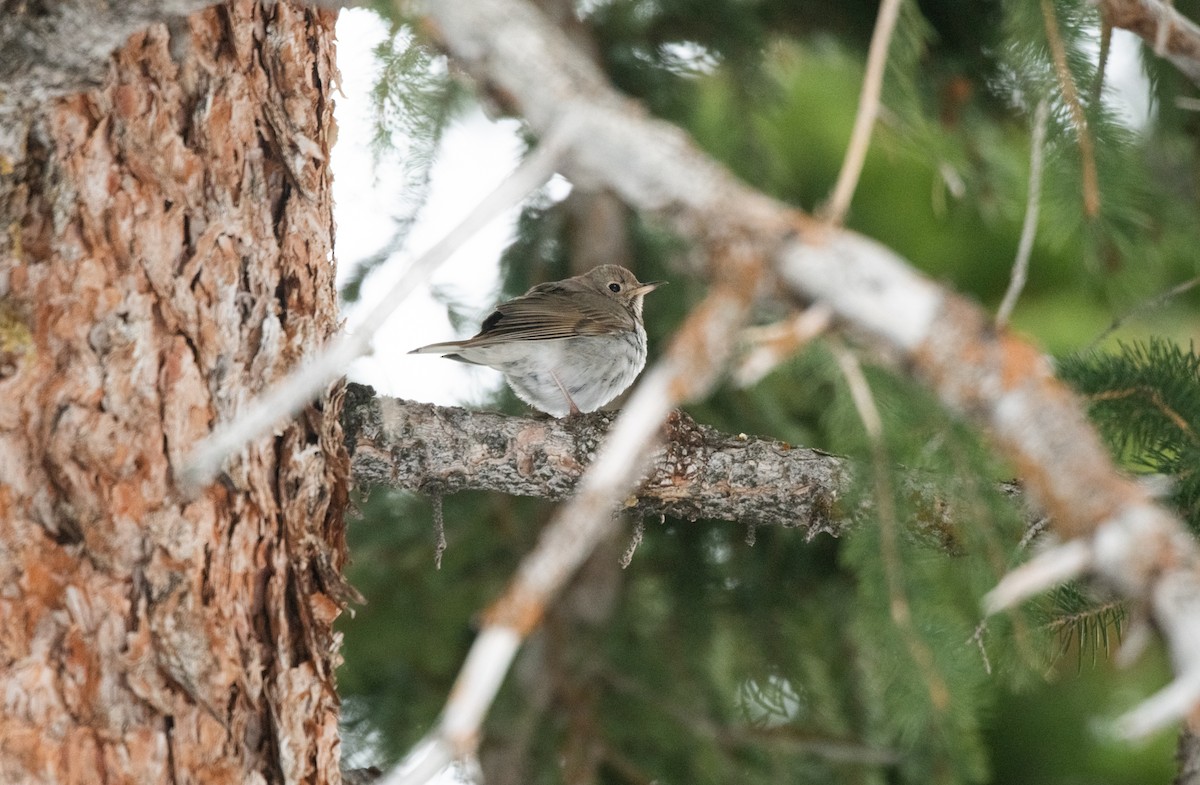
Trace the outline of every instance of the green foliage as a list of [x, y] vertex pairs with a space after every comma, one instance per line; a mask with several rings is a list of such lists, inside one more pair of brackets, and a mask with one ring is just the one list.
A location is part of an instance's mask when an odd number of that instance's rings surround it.
[[[836, 364], [818, 343], [748, 390], [724, 388], [688, 409], [700, 422], [834, 451], [856, 460], [858, 486], [841, 501], [858, 522], [838, 540], [821, 534], [809, 543], [787, 528], [746, 532], [728, 522], [651, 521], [627, 570], [617, 567], [622, 541], [597, 555], [522, 654], [485, 728], [484, 762], [528, 783], [573, 781], [579, 760], [592, 760], [595, 782], [721, 783], [1134, 782], [1169, 778], [1169, 734], [1138, 754], [1092, 730], [1095, 719], [1127, 708], [1166, 678], [1161, 659], [1129, 674], [1113, 675], [1105, 656], [1119, 636], [1123, 609], [1073, 585], [1021, 613], [980, 623], [979, 599], [1009, 567], [1026, 559], [1025, 521], [998, 485], [1013, 472], [921, 389], [884, 370], [866, 369], [884, 426], [885, 477], [872, 474], [872, 449]], [[1196, 121], [1173, 107], [1184, 87], [1173, 71], [1156, 70], [1152, 87], [1161, 109], [1147, 128], [1129, 128], [1106, 99], [1095, 61], [1099, 21], [1086, 0], [1055, 1], [1053, 20], [1079, 100], [1068, 102], [1040, 1], [906, 2], [888, 60], [884, 105], [847, 223], [906, 256], [923, 271], [988, 304], [1001, 300], [1018, 243], [1028, 190], [1031, 118], [1040, 99], [1050, 103], [1043, 196], [1030, 272], [1014, 321], [1057, 354], [1079, 350], [1134, 304], [1198, 273]], [[683, 125], [702, 147], [755, 187], [808, 210], [821, 206], [836, 179], [854, 118], [876, 1], [790, 3], [785, 0], [610, 0], [578, 6], [609, 78], [655, 113]], [[433, 569], [432, 521], [423, 501], [375, 492], [352, 531], [353, 581], [371, 601], [345, 629], [347, 660], [340, 684], [363, 730], [356, 736], [396, 757], [430, 727], [470, 641], [472, 619], [502, 587], [553, 508], [540, 502], [473, 495], [445, 499], [449, 546], [441, 572]], [[1172, 477], [1172, 501], [1198, 526], [1200, 397], [1196, 355], [1162, 339], [1062, 360], [1061, 370], [1091, 400], [1096, 421], [1127, 466]], [[672, 281], [646, 303], [652, 360], [706, 288], [689, 276], [688, 246], [647, 218], [630, 218], [630, 255], [641, 278]], [[542, 195], [526, 205], [503, 263], [507, 293], [570, 274], [568, 220], [561, 205]], [[1152, 331], [1180, 338], [1200, 330], [1194, 292], [1122, 328], [1122, 337]], [[1085, 151], [1075, 109], [1083, 111], [1097, 175], [1098, 212], [1085, 214]], [[421, 131], [435, 138], [449, 116], [396, 100], [392, 111], [441, 118]], [[398, 56], [419, 73], [436, 62]], [[505, 391], [501, 408], [527, 411]], [[785, 315], [780, 309], [757, 315], [763, 323]], [[421, 89], [397, 75], [396, 90]]]
[[1169, 499], [1195, 533], [1200, 533], [1200, 414], [1200, 359], [1193, 345], [1186, 349], [1175, 343], [1160, 339], [1152, 339], [1145, 343], [1121, 344], [1119, 353], [1096, 352], [1068, 357], [1060, 362], [1059, 373], [1087, 397], [1092, 417], [1116, 453], [1134, 470], [1164, 475], [1170, 482]]
[[1123, 603], [1115, 600], [1097, 602], [1096, 598], [1072, 583], [1057, 589], [1051, 594], [1046, 623], [1059, 637], [1060, 646], [1058, 656], [1063, 659], [1074, 652], [1077, 668], [1082, 669], [1090, 658], [1090, 666], [1096, 666], [1101, 658], [1107, 658], [1119, 642], [1126, 615]]
[[359, 518], [349, 532], [352, 581], [369, 600], [341, 625], [352, 664], [339, 672], [339, 687], [343, 695], [358, 699], [358, 706], [368, 706], [355, 719], [362, 728], [347, 741], [370, 736], [369, 728], [381, 729], [382, 754], [395, 761], [430, 728], [442, 705], [472, 638], [473, 618], [499, 591], [520, 557], [532, 544], [535, 526], [522, 531], [511, 528], [514, 514], [535, 524], [530, 501], [465, 494], [445, 498], [443, 504], [449, 550], [440, 569], [435, 569], [435, 535], [429, 502], [407, 495], [378, 490], [360, 502]]
[[992, 782], [1028, 785], [1062, 785], [1066, 783], [1104, 783], [1108, 785], [1137, 785], [1172, 782], [1177, 772], [1173, 760], [1174, 734], [1160, 734], [1151, 744], [1137, 745], [1116, 742], [1100, 727], [1099, 720], [1118, 715], [1156, 690], [1169, 678], [1170, 670], [1162, 653], [1155, 652], [1137, 669], [1117, 670], [1100, 661], [1099, 666], [1078, 668], [1074, 660], [1037, 690], [1005, 694], [997, 704], [986, 734], [992, 770]]

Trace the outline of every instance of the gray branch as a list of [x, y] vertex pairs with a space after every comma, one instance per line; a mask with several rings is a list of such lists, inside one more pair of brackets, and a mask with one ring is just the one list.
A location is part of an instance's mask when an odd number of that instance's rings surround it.
[[1173, 785], [1200, 785], [1200, 737], [1193, 731], [1191, 722], [1185, 722], [1179, 736], [1176, 755], [1176, 759], [1179, 769]]
[[[371, 387], [349, 384], [343, 418], [355, 484], [362, 487], [378, 485], [430, 494], [448, 494], [465, 490], [484, 490], [560, 501], [571, 494], [616, 415], [600, 412], [565, 420], [511, 416], [400, 400], [376, 395]], [[835, 535], [867, 510], [869, 502], [848, 502], [856, 467], [846, 458], [773, 440], [723, 432], [697, 423], [679, 410], [668, 419], [662, 445], [656, 450], [636, 492], [621, 505], [627, 511], [640, 516], [664, 515], [685, 520], [707, 519], [735, 521], [749, 526], [776, 525], [801, 528], [809, 538], [823, 531]], [[919, 500], [921, 527], [952, 550], [955, 513], [930, 478], [910, 472], [903, 482], [905, 497]]]

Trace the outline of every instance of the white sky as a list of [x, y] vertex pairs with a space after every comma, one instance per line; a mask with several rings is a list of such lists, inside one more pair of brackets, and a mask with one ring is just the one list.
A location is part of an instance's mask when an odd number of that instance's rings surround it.
[[[342, 95], [335, 95], [335, 115], [340, 129], [332, 155], [333, 188], [339, 282], [351, 272], [355, 263], [378, 250], [391, 238], [397, 210], [392, 207], [401, 191], [402, 169], [397, 160], [385, 157], [376, 164], [370, 146], [373, 130], [370, 92], [378, 69], [372, 48], [386, 37], [386, 27], [372, 11], [357, 9], [342, 11], [337, 26], [338, 54]], [[516, 121], [491, 122], [475, 109], [448, 130], [431, 173], [431, 191], [403, 250], [391, 257], [364, 285], [361, 299], [345, 316], [352, 331], [357, 317], [393, 284], [409, 263], [439, 239], [513, 170], [521, 151]], [[424, 288], [411, 295], [376, 337], [374, 354], [355, 363], [348, 373], [353, 380], [373, 385], [382, 394], [442, 404], [480, 401], [503, 382], [497, 372], [427, 355], [411, 356], [406, 352], [424, 344], [457, 338], [444, 309]], [[514, 208], [504, 218], [492, 222], [438, 269], [431, 284], [451, 290], [456, 300], [485, 317], [499, 292], [498, 254], [510, 242], [518, 211]]]
[[1105, 72], [1104, 98], [1106, 103], [1126, 125], [1136, 130], [1144, 130], [1153, 119], [1154, 114], [1150, 99], [1150, 85], [1142, 67], [1142, 50], [1141, 39], [1127, 30], [1114, 28], [1110, 47], [1109, 60]]

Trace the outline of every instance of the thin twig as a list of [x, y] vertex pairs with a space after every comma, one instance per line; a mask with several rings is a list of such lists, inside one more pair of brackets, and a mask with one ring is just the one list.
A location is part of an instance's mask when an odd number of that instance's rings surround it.
[[1100, 42], [1096, 76], [1092, 91], [1092, 101], [1097, 104], [1101, 101], [1105, 77], [1110, 56], [1113, 27], [1111, 23], [1102, 17], [1100, 31]]
[[332, 381], [343, 373], [352, 361], [367, 353], [375, 334], [404, 300], [470, 238], [505, 211], [518, 204], [553, 175], [572, 135], [564, 125], [551, 130], [536, 149], [492, 192], [486, 197], [452, 230], [410, 266], [404, 275], [351, 333], [343, 334], [299, 369], [270, 388], [230, 422], [218, 428], [196, 448], [185, 462], [180, 475], [183, 486], [194, 488], [210, 483], [228, 457], [296, 413]]
[[986, 674], [990, 676], [992, 673], [992, 668], [983, 639], [987, 629], [987, 620], [985, 619], [979, 622], [972, 635], [967, 641], [969, 643], [975, 643], [979, 650]]
[[1117, 330], [1128, 320], [1144, 313], [1158, 308], [1164, 305], [1172, 299], [1190, 290], [1200, 284], [1200, 275], [1187, 280], [1141, 303], [1117, 318], [1087, 346], [1085, 351], [1092, 351], [1106, 338]]
[[833, 192], [822, 213], [823, 217], [832, 224], [839, 225], [843, 223], [863, 168], [874, 125], [879, 113], [881, 93], [889, 46], [899, 15], [901, 0], [883, 0], [880, 5], [869, 48], [866, 69], [860, 94], [858, 108], [847, 151]]
[[999, 328], [1006, 325], [1026, 282], [1030, 257], [1036, 235], [1039, 213], [1045, 138], [1049, 115], [1049, 101], [1043, 97], [1036, 107], [1032, 133], [1027, 204], [1017, 252], [1013, 267], [1009, 286], [996, 315], [996, 323]]
[[910, 655], [923, 672], [932, 704], [939, 712], [949, 708], [950, 692], [936, 667], [932, 652], [918, 636], [913, 626], [911, 610], [905, 590], [898, 540], [898, 517], [893, 489], [890, 480], [890, 467], [883, 438], [883, 424], [868, 383], [856, 357], [838, 342], [831, 342], [834, 357], [849, 387], [854, 405], [870, 441], [873, 461], [873, 476], [880, 532], [880, 555], [888, 588], [891, 617], [905, 639]]
[[636, 521], [631, 539], [619, 562], [622, 569], [627, 569], [631, 563], [636, 551], [641, 544], [644, 538], [645, 528], [645, 523], [644, 519], [639, 517]]
[[[839, 342], [834, 341], [830, 343], [835, 359], [849, 387], [854, 405], [872, 446], [872, 450], [884, 451], [883, 439], [883, 424], [868, 383], [856, 357]], [[881, 517], [886, 517], [881, 513]]]
[[436, 541], [435, 548], [435, 566], [437, 570], [441, 569], [443, 555], [447, 547], [447, 542], [445, 532], [444, 505], [444, 497], [439, 493], [435, 493], [431, 498], [431, 502]]
[[1085, 215], [1091, 220], [1099, 214], [1100, 196], [1093, 141], [1089, 130], [1085, 111], [1068, 64], [1066, 48], [1060, 33], [1052, 0], [1041, 0], [1041, 8], [1048, 41], [1058, 81], [1076, 129], [1081, 160], [1083, 198]]
[[1148, 386], [1135, 386], [1133, 387], [1107, 390], [1086, 396], [1089, 402], [1102, 402], [1125, 399], [1136, 396], [1141, 396], [1145, 398], [1166, 418], [1172, 422], [1181, 433], [1194, 443], [1197, 441], [1196, 434], [1188, 420], [1168, 404], [1159, 390]]

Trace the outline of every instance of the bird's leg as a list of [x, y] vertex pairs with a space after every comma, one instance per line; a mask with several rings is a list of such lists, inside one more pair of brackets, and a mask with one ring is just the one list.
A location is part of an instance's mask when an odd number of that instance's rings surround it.
[[568, 416], [580, 415], [582, 413], [573, 400], [565, 387], [554, 372], [550, 371], [551, 377], [566, 399], [569, 405], [569, 411]]

